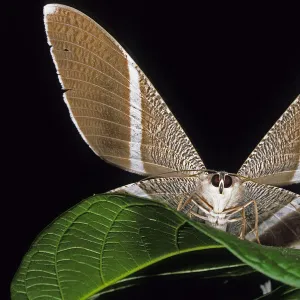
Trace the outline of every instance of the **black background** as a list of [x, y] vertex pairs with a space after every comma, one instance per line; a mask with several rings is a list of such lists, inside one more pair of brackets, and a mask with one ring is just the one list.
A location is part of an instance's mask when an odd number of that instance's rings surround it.
[[[162, 96], [190, 138], [208, 168], [236, 172], [249, 154], [264, 135], [300, 92], [300, 56], [299, 17], [297, 7], [252, 5], [248, 3], [236, 4], [201, 3], [195, 4], [191, 1], [181, 1], [177, 4], [173, 1], [77, 1], [59, 1], [77, 8], [93, 18], [105, 28], [121, 43], [150, 79]], [[2, 132], [2, 218], [4, 226], [2, 249], [6, 251], [8, 269], [5, 273], [10, 281], [31, 243], [40, 231], [63, 212], [86, 197], [138, 180], [139, 177], [107, 164], [97, 157], [82, 140], [70, 119], [68, 111], [63, 101], [61, 89], [50, 54], [44, 31], [42, 8], [48, 1], [7, 1], [0, 6], [2, 11], [1, 24], [1, 112]]]

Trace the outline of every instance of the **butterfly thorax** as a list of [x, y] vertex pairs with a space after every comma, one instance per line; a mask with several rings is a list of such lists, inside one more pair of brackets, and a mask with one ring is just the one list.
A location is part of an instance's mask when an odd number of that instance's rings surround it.
[[227, 172], [222, 171], [211, 173], [206, 172], [199, 175], [199, 180], [196, 191], [196, 200], [200, 207], [201, 213], [205, 215], [209, 224], [220, 229], [226, 230], [227, 223], [231, 216], [230, 209], [238, 206], [244, 199], [244, 192], [245, 188], [242, 180], [237, 176], [229, 175]]

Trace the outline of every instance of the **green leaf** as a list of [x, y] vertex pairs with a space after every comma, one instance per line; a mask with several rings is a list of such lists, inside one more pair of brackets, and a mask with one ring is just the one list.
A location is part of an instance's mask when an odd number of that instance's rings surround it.
[[[260, 294], [259, 285], [264, 280], [262, 275], [244, 266], [245, 267], [223, 269], [210, 272], [205, 271], [198, 273], [177, 273], [159, 274], [152, 276], [141, 277], [141, 276], [125, 278], [116, 284], [102, 291], [97, 295], [96, 295], [91, 299], [107, 299], [106, 294], [109, 299], [133, 299], [131, 298], [137, 299], [137, 295], [147, 295], [147, 297], [140, 297], [144, 299], [152, 299], [156, 297], [160, 298], [159, 288], [157, 286], [163, 287], [165, 296], [167, 293], [170, 299], [182, 299], [180, 293], [184, 294], [187, 299], [191, 295], [197, 294], [200, 290], [203, 294], [210, 293], [212, 299], [215, 299], [218, 294], [224, 298], [226, 298], [225, 294], [230, 295], [234, 295], [236, 299], [238, 294], [244, 295], [245, 291], [240, 289], [236, 291], [236, 285], [241, 283], [245, 286], [253, 286], [258, 290], [258, 294], [254, 294], [255, 296]], [[231, 288], [228, 287], [228, 281], [231, 285]], [[215, 289], [212, 294], [211, 288]], [[258, 279], [255, 276], [257, 275]]]
[[[117, 282], [160, 261], [169, 261], [173, 257], [187, 253], [199, 253], [204, 256], [199, 258], [190, 265], [199, 273], [215, 271], [220, 275], [222, 270], [227, 272], [231, 268], [241, 268], [245, 263], [271, 277], [294, 286], [298, 286], [300, 281], [299, 251], [290, 249], [279, 249], [257, 245], [246, 241], [242, 241], [225, 233], [191, 221], [186, 217], [159, 203], [143, 199], [125, 196], [111, 195], [97, 195], [83, 201], [59, 217], [41, 233], [25, 256], [11, 286], [12, 299], [30, 299], [38, 297], [44, 299], [86, 299], [110, 287]], [[226, 247], [241, 260], [224, 255]], [[183, 266], [170, 267], [171, 272], [177, 272], [188, 268]], [[215, 258], [212, 262], [206, 259], [214, 253]]]
[[[135, 272], [163, 259], [186, 252], [210, 249], [220, 249], [225, 248], [193, 227], [181, 216], [175, 214], [163, 205], [152, 201], [137, 198], [111, 195], [100, 195], [86, 199], [62, 215], [43, 231], [24, 258], [12, 284], [12, 299], [31, 299], [39, 296], [51, 299], [85, 299]], [[235, 259], [235, 264], [240, 266], [241, 262]], [[213, 264], [209, 268], [214, 269]]]
[[241, 260], [258, 271], [270, 277], [283, 283], [300, 288], [300, 250], [295, 249], [264, 246], [245, 240], [239, 240], [234, 236], [207, 226], [203, 224], [193, 222], [195, 227], [199, 229], [201, 232], [205, 233], [216, 241], [222, 244], [231, 252]]
[[105, 293], [139, 285], [148, 285], [152, 282], [167, 280], [176, 280], [176, 277], [183, 279], [197, 278], [197, 283], [199, 284], [201, 279], [231, 278], [247, 276], [247, 275], [257, 273], [251, 268], [245, 265], [241, 262], [237, 262], [236, 258], [225, 249], [211, 249], [213, 250], [196, 251], [174, 256], [152, 266], [137, 272], [129, 276], [110, 287], [105, 289], [99, 293], [100, 296]]

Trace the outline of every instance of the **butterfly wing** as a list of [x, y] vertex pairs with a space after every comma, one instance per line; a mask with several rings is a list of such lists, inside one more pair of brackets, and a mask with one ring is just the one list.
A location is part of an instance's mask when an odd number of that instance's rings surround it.
[[[279, 209], [271, 216], [265, 220], [261, 223], [258, 229], [259, 234], [261, 243], [265, 245], [290, 247], [299, 248], [300, 244], [300, 198], [296, 198], [288, 204], [282, 207], [279, 206]], [[250, 240], [255, 240], [255, 235], [252, 233], [250, 233], [245, 237]]]
[[[113, 190], [108, 192], [109, 193], [131, 195], [158, 201], [165, 203], [175, 209], [178, 207], [179, 203], [183, 203], [190, 198], [195, 190], [197, 185], [198, 177], [188, 176], [190, 177], [165, 177], [142, 180], [136, 183], [130, 184]], [[193, 206], [189, 204], [184, 207], [181, 211], [187, 213]]]
[[51, 48], [51, 52], [64, 93], [64, 99], [69, 109], [72, 119], [83, 138], [95, 153], [103, 159], [126, 170], [143, 175], [158, 174], [172, 170], [195, 169], [204, 169], [204, 164], [181, 127], [149, 80], [117, 41], [100, 26], [90, 18], [79, 11], [64, 5], [52, 4], [44, 6], [44, 19], [48, 41]]
[[[284, 246], [300, 240], [300, 195], [294, 193], [285, 189], [273, 186], [255, 183], [257, 182], [247, 181], [245, 184], [245, 203], [255, 199], [257, 205], [259, 226], [258, 231], [260, 238], [262, 244]], [[245, 238], [252, 240], [256, 240], [254, 233], [248, 233], [254, 228], [255, 222], [255, 217], [254, 206], [251, 205], [247, 207], [246, 212], [247, 230], [248, 234]], [[241, 223], [232, 223], [229, 227], [229, 231], [234, 234], [239, 234]]]
[[300, 182], [300, 100], [300, 96], [298, 96], [265, 136], [253, 151], [244, 163], [238, 172], [239, 175], [255, 179], [256, 182], [270, 185], [281, 186]]

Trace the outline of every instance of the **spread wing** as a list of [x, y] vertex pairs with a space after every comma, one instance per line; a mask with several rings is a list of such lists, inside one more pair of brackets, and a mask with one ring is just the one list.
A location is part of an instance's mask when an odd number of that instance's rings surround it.
[[[279, 208], [272, 216], [263, 221], [260, 225], [258, 229], [259, 234], [261, 243], [265, 245], [287, 247], [300, 248], [300, 198], [295, 198], [291, 203]], [[250, 233], [245, 237], [250, 240], [256, 240], [254, 233]]]
[[[192, 195], [195, 190], [197, 185], [198, 177], [191, 177], [174, 177], [156, 178], [143, 180], [139, 182], [127, 185], [113, 190], [108, 192], [109, 193], [126, 194], [163, 202], [167, 204], [175, 209], [177, 209], [179, 202], [183, 203]], [[180, 211], [187, 213], [192, 207], [191, 205], [187, 205]]]
[[51, 52], [64, 93], [64, 99], [69, 109], [72, 119], [83, 138], [95, 153], [103, 159], [126, 170], [143, 175], [151, 175], [158, 174], [172, 170], [204, 169], [204, 164], [181, 127], [149, 80], [117, 41], [95, 22], [81, 12], [67, 6], [56, 4], [52, 4], [44, 6], [44, 19], [48, 41], [51, 48]]
[[[296, 242], [300, 242], [300, 195], [294, 193], [290, 191], [277, 187], [261, 184], [255, 182], [247, 181], [245, 184], [245, 203], [255, 199], [258, 210], [259, 231], [260, 240], [262, 244], [277, 246], [287, 246]], [[255, 220], [255, 215], [253, 207], [250, 205], [246, 210], [246, 220], [248, 225], [247, 230], [248, 234], [245, 238], [252, 240], [256, 239], [254, 234], [249, 232], [254, 228]], [[241, 227], [241, 223], [232, 223], [229, 228], [229, 231], [234, 234], [238, 234]]]
[[255, 179], [256, 182], [270, 185], [281, 186], [300, 182], [300, 100], [300, 96], [298, 96], [265, 136], [253, 151], [244, 163], [238, 172], [239, 175]]

